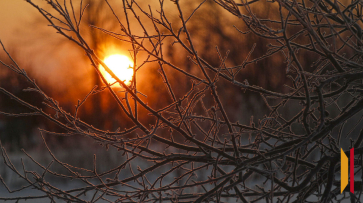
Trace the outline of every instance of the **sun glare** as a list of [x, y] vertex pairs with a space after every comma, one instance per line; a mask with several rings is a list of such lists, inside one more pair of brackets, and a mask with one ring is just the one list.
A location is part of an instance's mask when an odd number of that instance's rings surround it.
[[[127, 56], [118, 54], [112, 54], [114, 55], [107, 56], [104, 60], [104, 62], [111, 70], [120, 80], [125, 82], [126, 85], [129, 85], [131, 83], [133, 75], [133, 69], [129, 67], [133, 67], [133, 63]], [[113, 83], [117, 81], [104, 69], [102, 65], [100, 65], [100, 70], [103, 76], [104, 76], [108, 83], [112, 84]]]

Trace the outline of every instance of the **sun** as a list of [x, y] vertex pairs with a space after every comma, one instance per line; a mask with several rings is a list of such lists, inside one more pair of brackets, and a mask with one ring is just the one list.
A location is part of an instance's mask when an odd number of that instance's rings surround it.
[[[122, 81], [124, 81], [126, 85], [130, 85], [131, 82], [133, 77], [133, 71], [132, 66], [133, 68], [133, 62], [127, 56], [118, 54], [108, 55], [104, 60], [105, 65], [106, 64], [108, 68], [110, 68], [113, 73]], [[117, 81], [106, 71], [102, 65], [99, 66], [101, 74], [104, 76], [108, 83], [112, 84], [113, 83]]]

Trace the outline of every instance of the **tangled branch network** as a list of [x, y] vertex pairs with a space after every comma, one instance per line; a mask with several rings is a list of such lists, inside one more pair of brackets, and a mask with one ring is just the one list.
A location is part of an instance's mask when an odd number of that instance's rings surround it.
[[[50, 165], [43, 165], [31, 159], [43, 169], [42, 173], [28, 170], [26, 165], [21, 168], [15, 168], [3, 146], [2, 153], [4, 163], [28, 184], [18, 189], [7, 188], [11, 192], [32, 188], [42, 191], [43, 195], [18, 197], [1, 197], [0, 200], [30, 200], [47, 198], [52, 202], [62, 201], [71, 202], [242, 202], [333, 202], [345, 201], [362, 202], [361, 190], [353, 194], [341, 193], [338, 173], [340, 169], [340, 149], [345, 139], [351, 138], [350, 146], [358, 152], [362, 151], [363, 132], [361, 123], [363, 104], [363, 70], [362, 11], [363, 5], [361, 1], [301, 0], [248, 1], [218, 0], [211, 2], [230, 14], [245, 26], [232, 28], [238, 33], [235, 41], [252, 36], [255, 43], [245, 54], [243, 62], [238, 65], [227, 64], [230, 52], [222, 53], [217, 48], [215, 53], [219, 55], [219, 65], [212, 65], [203, 53], [198, 52], [198, 41], [193, 40], [194, 33], [188, 28], [194, 16], [208, 1], [201, 2], [187, 15], [179, 0], [166, 1], [160, 0], [148, 7], [136, 0], [122, 0], [123, 7], [114, 7], [106, 0], [109, 11], [118, 22], [118, 33], [94, 26], [95, 31], [102, 32], [132, 46], [131, 55], [134, 61], [134, 75], [130, 86], [119, 79], [90, 47], [80, 30], [81, 23], [88, 6], [80, 3], [79, 8], [73, 5], [75, 1], [45, 0], [51, 7], [47, 10], [40, 7], [30, 0], [25, 0], [39, 12], [58, 33], [82, 49], [105, 85], [104, 91], [108, 91], [121, 112], [126, 115], [124, 119], [132, 122], [134, 126], [126, 130], [112, 132], [99, 129], [81, 120], [78, 116], [78, 110], [94, 92], [94, 89], [76, 105], [76, 112], [66, 112], [57, 101], [47, 95], [10, 56], [13, 64], [2, 64], [29, 81], [35, 94], [41, 94], [50, 113], [19, 98], [0, 86], [0, 91], [29, 109], [31, 113], [14, 114], [1, 112], [9, 116], [42, 116], [64, 129], [66, 133], [41, 130], [42, 136], [81, 135], [86, 139], [92, 139], [103, 146], [117, 149], [125, 157], [118, 166], [101, 173], [96, 168], [82, 168], [73, 166], [61, 161], [47, 148], [53, 159]], [[281, 88], [273, 89], [249, 83], [241, 72], [262, 60], [281, 58], [276, 64], [268, 64], [268, 70], [284, 65], [286, 81]], [[234, 114], [236, 109], [227, 102], [238, 96], [223, 97], [224, 91], [235, 88], [234, 95], [257, 93], [267, 113], [259, 119], [251, 117], [249, 123], [241, 123]], [[158, 66], [158, 76], [170, 101], [160, 108], [147, 101], [151, 96], [158, 96], [157, 91], [146, 95], [139, 91], [138, 72], [152, 64]], [[191, 63], [191, 69], [172, 62], [167, 57], [170, 46], [180, 46], [180, 51], [187, 54]], [[74, 182], [79, 181], [84, 185], [73, 189], [60, 189], [46, 179], [53, 176]], [[103, 66], [124, 90], [120, 93], [115, 91], [99, 71], [99, 65]], [[266, 49], [259, 57], [254, 54], [257, 43], [262, 43]], [[262, 6], [269, 7], [268, 18], [261, 18], [258, 9]], [[173, 84], [174, 74], [188, 78], [181, 84]], [[152, 118], [153, 124], [141, 120], [141, 112], [146, 112]], [[61, 174], [52, 170], [53, 163], [65, 168], [66, 172]], [[146, 55], [140, 64], [138, 58], [141, 53]], [[180, 86], [189, 87], [185, 92]], [[176, 23], [170, 23], [176, 18]]]

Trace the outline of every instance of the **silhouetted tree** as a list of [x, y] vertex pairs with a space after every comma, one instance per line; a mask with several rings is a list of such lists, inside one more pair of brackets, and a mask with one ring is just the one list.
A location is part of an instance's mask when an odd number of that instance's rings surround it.
[[[28, 171], [26, 167], [17, 169], [12, 163], [3, 147], [2, 152], [5, 164], [30, 186], [44, 192], [43, 196], [0, 198], [4, 200], [12, 200], [48, 198], [52, 201], [59, 199], [74, 202], [102, 201], [129, 202], [223, 202], [235, 200], [242, 202], [256, 201], [273, 202], [343, 201], [347, 198], [345, 192], [340, 194], [339, 182], [335, 175], [339, 170], [340, 148], [354, 147], [356, 154], [362, 153], [363, 132], [361, 123], [363, 105], [362, 84], [363, 75], [362, 54], [362, 5], [360, 1], [344, 2], [326, 0], [320, 1], [253, 1], [214, 0], [217, 4], [245, 24], [234, 29], [242, 37], [251, 35], [251, 47], [246, 47], [243, 60], [240, 65], [228, 65], [227, 60], [231, 51], [216, 49], [216, 59], [205, 59], [206, 52], [212, 54], [210, 50], [198, 47], [199, 42], [189, 28], [193, 22], [193, 15], [199, 12], [206, 1], [202, 1], [187, 15], [179, 0], [167, 1], [160, 0], [157, 7], [147, 6], [136, 0], [122, 0], [123, 7], [113, 6], [105, 0], [119, 25], [119, 30], [115, 32], [93, 25], [94, 29], [129, 44], [134, 62], [134, 78], [129, 86], [112, 72], [88, 43], [79, 28], [85, 9], [81, 5], [79, 15], [75, 15], [73, 1], [61, 3], [56, 0], [46, 0], [54, 9], [48, 11], [40, 8], [30, 0], [26, 1], [37, 9], [56, 31], [83, 50], [104, 84], [109, 84], [99, 70], [100, 63], [124, 90], [120, 92], [108, 85], [103, 89], [110, 93], [119, 110], [116, 114], [123, 113], [133, 126], [125, 130], [108, 131], [97, 128], [79, 119], [77, 111], [93, 93], [94, 89], [76, 104], [76, 112], [65, 112], [58, 102], [47, 96], [23, 70], [15, 64], [7, 66], [26, 79], [54, 112], [49, 114], [0, 87], [0, 91], [31, 110], [31, 115], [41, 115], [63, 128], [64, 133], [41, 130], [42, 136], [72, 135], [82, 135], [99, 143], [107, 149], [112, 146], [126, 157], [117, 167], [102, 171], [97, 168], [95, 155], [93, 168], [83, 168], [72, 166], [57, 159], [48, 147], [55, 163], [67, 169], [67, 173], [56, 173], [51, 167], [38, 164], [44, 172]], [[236, 107], [229, 103], [236, 103], [237, 95], [253, 92], [262, 98], [254, 103], [267, 111], [264, 116], [251, 117], [246, 113], [235, 117]], [[283, 83], [273, 88], [245, 80], [243, 73], [257, 63], [262, 63], [270, 78], [281, 78], [281, 67], [285, 68]], [[45, 174], [70, 180], [80, 180], [84, 185], [74, 189], [62, 190], [47, 181]], [[173, 50], [188, 58], [189, 62], [174, 64], [167, 58]], [[140, 84], [154, 86], [153, 82], [164, 84], [164, 90], [144, 93]], [[147, 69], [158, 71], [160, 78], [151, 80], [141, 73]], [[362, 190], [348, 197], [353, 202], [361, 201]], [[161, 106], [158, 100], [166, 95], [170, 98]], [[227, 44], [240, 39], [224, 38]], [[170, 23], [173, 17], [179, 18], [179, 23]], [[257, 47], [261, 55], [253, 54]], [[259, 11], [260, 7], [267, 8], [266, 12]], [[204, 12], [206, 16], [215, 14]], [[274, 63], [264, 63], [265, 59]], [[174, 45], [182, 49], [173, 49]], [[158, 70], [152, 69], [157, 64]], [[346, 141], [349, 136], [351, 143]]]

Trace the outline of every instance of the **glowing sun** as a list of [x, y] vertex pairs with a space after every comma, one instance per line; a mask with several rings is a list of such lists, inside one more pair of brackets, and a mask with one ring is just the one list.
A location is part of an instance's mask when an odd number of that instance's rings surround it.
[[[118, 54], [112, 54], [114, 55], [107, 56], [104, 60], [104, 62], [111, 70], [120, 80], [125, 82], [126, 85], [129, 85], [131, 83], [133, 76], [133, 71], [132, 66], [133, 68], [133, 63], [127, 56]], [[117, 81], [106, 71], [102, 65], [100, 65], [100, 71], [107, 81], [107, 82], [111, 84]]]

